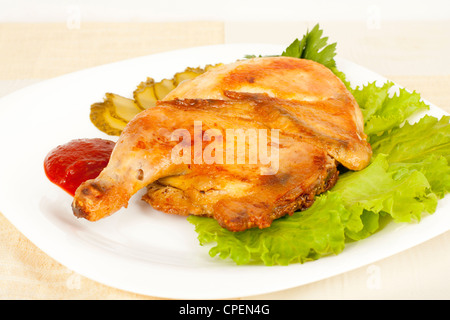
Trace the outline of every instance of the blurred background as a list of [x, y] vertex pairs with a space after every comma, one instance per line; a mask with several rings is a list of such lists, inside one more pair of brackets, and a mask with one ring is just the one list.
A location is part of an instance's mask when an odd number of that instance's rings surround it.
[[[379, 0], [364, 1], [352, 0], [335, 1], [331, 0], [305, 1], [281, 0], [274, 1], [256, 0], [230, 0], [226, 1], [196, 0], [174, 0], [166, 1], [144, 0], [112, 1], [100, 0], [44, 0], [40, 1], [20, 0], [0, 0], [0, 80], [23, 79], [42, 79], [101, 64], [174, 49], [221, 43], [271, 43], [287, 45], [318, 22], [332, 41], [338, 43], [337, 49], [339, 56], [354, 61], [386, 76], [403, 77], [394, 79], [411, 85], [408, 76], [442, 76], [450, 74], [450, 64], [447, 59], [450, 48], [450, 2], [445, 0], [411, 1]], [[8, 90], [4, 84], [0, 95]]]
[[[0, 0], [0, 40], [3, 45], [0, 58], [3, 66], [26, 77], [51, 76], [81, 68], [140, 55], [197, 45], [246, 42], [288, 44], [297, 37], [301, 36], [307, 28], [319, 22], [332, 42], [338, 42], [338, 55], [374, 69], [382, 74], [448, 74], [450, 66], [442, 52], [449, 52], [450, 28], [450, 2], [445, 0], [411, 1], [376, 0], [368, 1], [349, 0], [337, 1], [330, 0], [308, 1], [279, 0], [275, 1], [255, 0], [230, 0], [226, 1], [196, 0], [173, 0], [167, 1], [143, 0], [113, 1], [100, 0], [44, 0], [40, 1], [20, 0]], [[71, 50], [72, 63], [65, 62], [64, 50]], [[50, 65], [36, 65], [36, 59], [53, 61]], [[389, 59], [380, 59], [380, 51], [389, 53]], [[409, 63], [401, 63], [405, 55], [409, 56]], [[20, 50], [28, 46], [30, 50]]]

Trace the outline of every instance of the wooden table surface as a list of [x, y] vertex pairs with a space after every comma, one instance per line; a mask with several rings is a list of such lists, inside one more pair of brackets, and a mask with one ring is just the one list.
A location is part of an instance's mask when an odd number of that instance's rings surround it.
[[[83, 22], [75, 25], [67, 23], [0, 23], [0, 96], [34, 83], [74, 71], [135, 57], [177, 49], [213, 44], [246, 42], [282, 44], [286, 46], [297, 37], [301, 37], [308, 27], [312, 27], [316, 22], [283, 22], [259, 23], [193, 21], [189, 22], [119, 23]], [[338, 42], [338, 55], [375, 71], [409, 89], [419, 91], [424, 98], [450, 113], [450, 64], [447, 59], [450, 52], [450, 25], [448, 21], [432, 22], [383, 22], [371, 25], [360, 22], [321, 22], [321, 26], [332, 42]], [[450, 299], [450, 231], [411, 249], [364, 267], [314, 283], [261, 296], [244, 297], [248, 299]], [[19, 232], [4, 216], [0, 214], [0, 299], [162, 299], [124, 291], [101, 284], [77, 274], [49, 257]], [[373, 285], [374, 271], [377, 278], [377, 285]]]

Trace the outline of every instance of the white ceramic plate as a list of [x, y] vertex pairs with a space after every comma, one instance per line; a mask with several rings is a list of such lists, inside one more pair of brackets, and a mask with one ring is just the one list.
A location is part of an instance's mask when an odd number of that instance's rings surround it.
[[[128, 207], [103, 220], [94, 223], [74, 218], [71, 209], [71, 197], [47, 180], [43, 168], [43, 160], [51, 149], [72, 139], [97, 137], [110, 138], [96, 129], [89, 120], [89, 107], [93, 102], [102, 101], [105, 91], [130, 96], [138, 83], [150, 76], [158, 80], [172, 75], [188, 66], [196, 67], [212, 63], [236, 61], [248, 54], [279, 54], [285, 48], [273, 45], [239, 44], [201, 47], [153, 55], [102, 66], [62, 76], [19, 90], [0, 100], [0, 151], [0, 211], [28, 238], [51, 257], [78, 273], [106, 285], [141, 294], [165, 298], [213, 299], [242, 297], [267, 293], [303, 285], [345, 272], [375, 262], [421, 243], [450, 229], [449, 196], [439, 202], [438, 208], [434, 215], [425, 217], [419, 224], [392, 224], [370, 238], [348, 245], [341, 254], [320, 259], [310, 263], [271, 267], [259, 266], [236, 266], [233, 262], [209, 257], [208, 248], [199, 246], [194, 228], [185, 218], [157, 212], [141, 201], [138, 193]], [[346, 61], [339, 60], [339, 65], [354, 85], [369, 81], [386, 79], [366, 69]], [[433, 105], [430, 114], [437, 116], [446, 114]]]

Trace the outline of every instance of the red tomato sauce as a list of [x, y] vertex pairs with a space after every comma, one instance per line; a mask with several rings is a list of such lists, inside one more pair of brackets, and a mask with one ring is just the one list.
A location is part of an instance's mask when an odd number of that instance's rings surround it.
[[115, 145], [113, 141], [97, 138], [91, 139], [76, 139], [55, 148], [48, 153], [44, 161], [44, 168], [46, 175], [51, 182], [57, 185], [73, 196], [76, 190], [80, 184], [87, 180], [96, 178], [107, 165], [109, 161], [110, 156]]

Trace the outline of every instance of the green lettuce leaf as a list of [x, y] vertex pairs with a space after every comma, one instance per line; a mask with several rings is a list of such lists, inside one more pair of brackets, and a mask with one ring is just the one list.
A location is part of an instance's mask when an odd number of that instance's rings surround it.
[[382, 109], [383, 104], [389, 96], [389, 90], [393, 87], [394, 83], [389, 81], [380, 86], [376, 86], [376, 82], [369, 83], [363, 86], [359, 86], [355, 89], [351, 91], [359, 105], [364, 118], [366, 123], [372, 116], [380, 113]]
[[[308, 30], [301, 40], [296, 39], [282, 52], [281, 56], [284, 56], [297, 58], [308, 59], [322, 64], [330, 69], [345, 85], [347, 89], [351, 90], [350, 82], [346, 78], [345, 74], [337, 68], [335, 59], [336, 53], [336, 48], [337, 44], [335, 43], [328, 44], [328, 37], [323, 37], [323, 31], [317, 23], [311, 31]], [[255, 57], [254, 55], [247, 57]]]
[[389, 81], [378, 87], [375, 82], [369, 83], [363, 86], [359, 86], [350, 90], [360, 107], [363, 114], [365, 125], [365, 133], [368, 135], [371, 142], [372, 136], [399, 126], [407, 119], [413, 115], [421, 111], [429, 110], [429, 106], [423, 101], [418, 93], [414, 92], [410, 92], [402, 88], [393, 94], [390, 94], [390, 91], [395, 85]]
[[414, 123], [406, 122], [403, 126], [373, 137], [371, 143], [372, 149], [374, 154], [381, 154], [379, 153], [389, 154], [389, 159], [390, 163], [396, 163], [413, 162], [431, 155], [439, 156], [443, 156], [450, 161], [450, 116], [443, 116], [439, 119], [432, 116], [426, 115]]
[[437, 118], [426, 116], [416, 123], [412, 124], [405, 121], [411, 116], [430, 107], [420, 99], [420, 94], [402, 89], [393, 92], [394, 84], [389, 81], [380, 86], [373, 82], [353, 89], [347, 80], [345, 74], [337, 69], [334, 59], [336, 44], [327, 45], [328, 38], [322, 36], [323, 32], [317, 25], [300, 40], [296, 39], [281, 55], [310, 59], [326, 65], [341, 79], [357, 101], [364, 116], [365, 130], [373, 149], [373, 157], [370, 165], [361, 171], [355, 172], [349, 171], [341, 175], [336, 185], [329, 191], [317, 197], [315, 203], [308, 209], [274, 221], [269, 229], [252, 229], [242, 232], [231, 232], [221, 227], [214, 219], [192, 216], [188, 219], [195, 227], [201, 245], [212, 244], [209, 254], [213, 257], [230, 258], [237, 264], [260, 263], [267, 265], [283, 265], [317, 259], [325, 255], [341, 253], [347, 241], [361, 240], [380, 230], [385, 221], [407, 222], [420, 221], [424, 213], [432, 214], [436, 209], [438, 199], [444, 197], [450, 190], [450, 117]]
[[[331, 191], [340, 194], [348, 211], [348, 219], [343, 219], [347, 236], [355, 240], [359, 240], [373, 233], [373, 227], [364, 227], [365, 223], [369, 223], [373, 226], [379, 220], [379, 214], [389, 214], [396, 222], [407, 222], [420, 221], [423, 212], [434, 213], [437, 203], [437, 197], [430, 189], [430, 184], [423, 173], [416, 170], [406, 171], [401, 175], [396, 175], [396, 170], [390, 170], [387, 154], [379, 154], [369, 166], [359, 172], [348, 172], [342, 175]], [[365, 213], [365, 219], [372, 219], [364, 222], [360, 216]]]
[[344, 249], [345, 243], [344, 229], [340, 217], [346, 214], [340, 195], [331, 193], [317, 198], [316, 202], [307, 210], [298, 212], [291, 216], [278, 219], [273, 222], [270, 228], [262, 229], [252, 229], [241, 232], [231, 232], [223, 228], [213, 219], [195, 216], [188, 217], [188, 221], [194, 224], [199, 237], [200, 244], [204, 245], [214, 241], [217, 245], [211, 248], [209, 254], [213, 257], [217, 255], [224, 259], [229, 257], [238, 264], [261, 263], [268, 265], [286, 265], [291, 263], [317, 259], [323, 255], [340, 253]]
[[371, 144], [374, 155], [381, 154], [389, 154], [387, 160], [391, 169], [398, 177], [414, 170], [419, 171], [425, 175], [430, 184], [432, 190], [440, 199], [450, 191], [450, 116], [444, 116], [439, 119], [431, 116], [426, 115], [416, 123], [412, 124], [408, 122], [403, 126], [399, 128], [395, 128], [378, 136], [372, 137]]
[[252, 229], [241, 232], [231, 232], [221, 227], [214, 219], [192, 216], [187, 219], [194, 225], [201, 244], [216, 243], [209, 252], [212, 257], [217, 255], [224, 259], [229, 257], [238, 264], [256, 263], [261, 262], [267, 265], [283, 265], [317, 259], [324, 255], [340, 253], [345, 248], [346, 239], [359, 240], [367, 237], [378, 230], [380, 217], [388, 215], [398, 222], [420, 221], [423, 212], [434, 213], [438, 201], [436, 195], [430, 191], [430, 186], [425, 175], [416, 170], [395, 178], [395, 171], [390, 171], [386, 155], [380, 154], [368, 167], [361, 171], [344, 173], [332, 190], [318, 197], [311, 208], [274, 221], [269, 229]]

